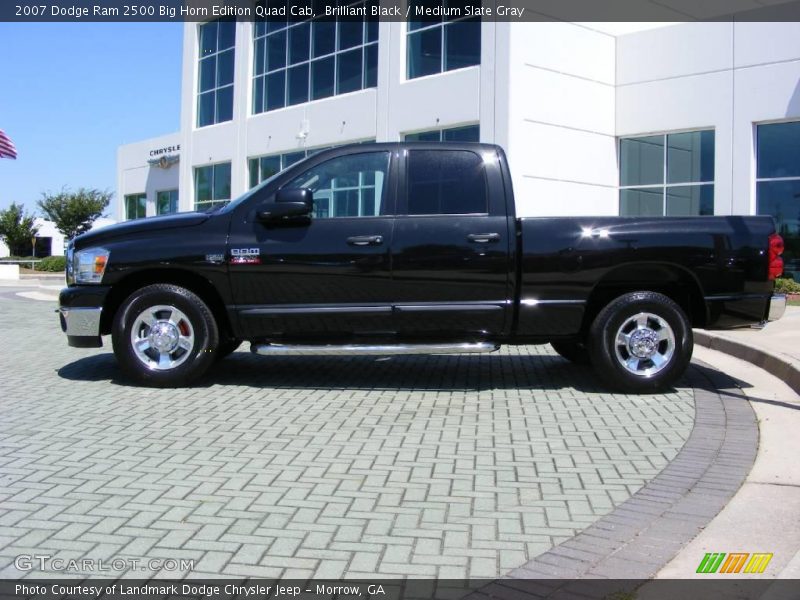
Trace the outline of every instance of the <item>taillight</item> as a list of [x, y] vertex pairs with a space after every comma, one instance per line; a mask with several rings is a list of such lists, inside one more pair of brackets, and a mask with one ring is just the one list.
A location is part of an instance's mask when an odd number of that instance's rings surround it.
[[783, 273], [784, 267], [783, 259], [781, 257], [784, 251], [784, 242], [782, 238], [779, 234], [775, 233], [769, 236], [769, 265], [768, 272], [770, 281], [777, 278]]

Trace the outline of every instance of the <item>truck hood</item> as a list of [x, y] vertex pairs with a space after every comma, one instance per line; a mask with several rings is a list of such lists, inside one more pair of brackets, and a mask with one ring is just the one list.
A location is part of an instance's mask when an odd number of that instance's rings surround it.
[[75, 250], [79, 250], [90, 246], [94, 246], [112, 239], [158, 230], [186, 228], [198, 225], [208, 220], [211, 215], [203, 213], [192, 212], [138, 219], [100, 228], [83, 234], [75, 238], [74, 243]]

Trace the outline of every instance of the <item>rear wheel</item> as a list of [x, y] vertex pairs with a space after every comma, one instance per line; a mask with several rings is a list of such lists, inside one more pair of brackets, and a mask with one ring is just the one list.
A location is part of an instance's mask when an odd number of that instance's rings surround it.
[[554, 350], [562, 357], [576, 364], [585, 365], [590, 364], [590, 358], [588, 349], [585, 343], [575, 340], [563, 340], [551, 342], [550, 343]]
[[219, 340], [217, 324], [210, 310], [200, 297], [185, 288], [168, 284], [154, 284], [136, 291], [127, 298], [115, 315], [112, 333], [112, 341], [115, 354], [124, 372], [139, 383], [159, 387], [173, 387], [185, 385], [201, 376], [213, 362]]
[[684, 312], [673, 300], [659, 293], [643, 291], [626, 294], [615, 299], [600, 312], [591, 326], [589, 341], [589, 353], [598, 376], [610, 386], [626, 392], [653, 392], [663, 390], [674, 384], [684, 373], [692, 356], [693, 341], [690, 323]]

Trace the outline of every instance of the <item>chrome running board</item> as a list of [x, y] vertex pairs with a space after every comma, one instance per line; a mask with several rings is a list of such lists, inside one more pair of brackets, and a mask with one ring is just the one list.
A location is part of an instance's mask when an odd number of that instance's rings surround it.
[[397, 355], [442, 354], [469, 353], [490, 353], [499, 349], [499, 345], [492, 343], [431, 344], [368, 345], [298, 345], [260, 344], [252, 343], [251, 352], [263, 355], [283, 356], [294, 355], [315, 355], [319, 356], [338, 355], [377, 355], [382, 356]]

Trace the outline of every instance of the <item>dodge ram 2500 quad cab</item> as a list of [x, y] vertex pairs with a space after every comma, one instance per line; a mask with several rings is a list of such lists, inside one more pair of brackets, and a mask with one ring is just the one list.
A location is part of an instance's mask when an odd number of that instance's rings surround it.
[[[99, 347], [109, 333], [121, 368], [135, 381], [156, 386], [186, 385], [247, 340], [253, 352], [264, 355], [474, 353], [495, 351], [501, 344], [551, 343], [557, 352], [571, 361], [591, 363], [605, 383], [623, 391], [644, 392], [667, 388], [683, 374], [693, 352], [692, 328], [725, 328], [754, 325], [781, 317], [786, 297], [773, 294], [774, 280], [781, 273], [783, 244], [771, 217], [743, 216], [695, 217], [611, 217], [517, 218], [509, 168], [502, 148], [483, 144], [382, 143], [346, 146], [320, 152], [277, 174], [225, 206], [203, 213], [193, 212], [131, 221], [79, 235], [68, 247], [67, 287], [60, 294], [60, 321], [71, 347]], [[536, 202], [561, 202], [565, 199], [537, 198]]]

